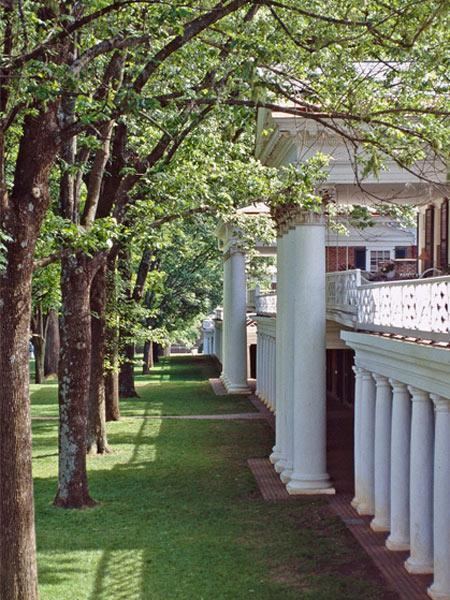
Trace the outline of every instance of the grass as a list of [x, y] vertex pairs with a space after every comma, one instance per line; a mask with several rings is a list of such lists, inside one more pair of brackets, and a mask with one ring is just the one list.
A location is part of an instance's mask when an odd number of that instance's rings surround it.
[[[34, 420], [34, 464], [39, 574], [41, 600], [236, 600], [252, 598], [259, 600], [381, 600], [389, 597], [364, 560], [354, 555], [361, 554], [339, 521], [330, 514], [325, 501], [310, 498], [274, 504], [262, 501], [246, 462], [247, 457], [267, 455], [273, 442], [271, 430], [264, 421], [190, 421], [137, 418], [148, 411], [161, 411], [153, 414], [190, 414], [250, 411], [250, 402], [240, 397], [215, 397], [202, 379], [210, 375], [212, 367], [200, 359], [176, 358], [165, 362], [150, 376], [139, 380], [142, 399], [122, 404], [123, 412], [137, 417], [109, 424], [109, 439], [115, 453], [104, 457], [88, 458], [91, 493], [100, 503], [98, 507], [83, 511], [56, 510], [51, 504], [56, 488], [57, 460], [57, 422]], [[33, 413], [47, 415], [53, 410], [55, 385], [44, 385], [33, 391]]]
[[[212, 391], [207, 379], [217, 375], [214, 365], [209, 361], [200, 357], [193, 361], [189, 356], [180, 356], [174, 359], [174, 363], [164, 357], [153, 370], [150, 375], [136, 375], [136, 389], [140, 398], [121, 399], [121, 415], [126, 416], [133, 416], [144, 415], [148, 416], [171, 415], [220, 414], [227, 413], [252, 412], [256, 409], [243, 396], [216, 396]], [[38, 385], [31, 383], [32, 416], [58, 417], [57, 391], [57, 383], [54, 379]], [[176, 364], [176, 368], [171, 368], [170, 364]]]

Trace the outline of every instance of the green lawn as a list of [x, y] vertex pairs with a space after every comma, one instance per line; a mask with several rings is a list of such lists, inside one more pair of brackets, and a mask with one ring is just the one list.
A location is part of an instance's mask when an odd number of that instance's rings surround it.
[[[198, 421], [129, 418], [109, 425], [109, 437], [114, 453], [105, 457], [89, 458], [89, 474], [92, 496], [102, 503], [96, 508], [83, 511], [56, 510], [51, 504], [56, 488], [57, 450], [57, 422], [34, 420], [34, 465], [40, 588], [41, 600], [184, 600], [257, 599], [366, 600], [391, 598], [370, 570], [360, 551], [338, 520], [330, 515], [326, 501], [313, 499], [291, 500], [277, 504], [263, 502], [247, 465], [247, 458], [267, 455], [273, 442], [271, 430], [264, 421]], [[202, 378], [214, 374], [201, 358], [191, 362], [183, 357], [164, 362], [151, 376], [139, 380], [142, 399], [123, 403], [123, 414], [191, 414], [250, 411], [251, 404], [243, 398], [214, 397]], [[54, 411], [55, 385], [45, 385], [33, 390], [33, 413], [47, 415]]]

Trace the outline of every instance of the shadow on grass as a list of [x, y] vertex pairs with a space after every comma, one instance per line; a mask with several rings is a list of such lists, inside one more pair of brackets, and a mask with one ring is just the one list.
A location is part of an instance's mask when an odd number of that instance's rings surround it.
[[[393, 598], [366, 573], [340, 522], [325, 512], [325, 503], [311, 498], [275, 504], [263, 502], [257, 492], [255, 482], [246, 465], [247, 457], [268, 455], [273, 442], [272, 433], [266, 423], [258, 421], [175, 421], [129, 419], [109, 424], [109, 439], [114, 452], [109, 456], [88, 458], [91, 494], [102, 504], [86, 511], [66, 511], [51, 506], [56, 489], [56, 459], [52, 456], [37, 463], [35, 481], [41, 600], [156, 600], [189, 599], [328, 600], [377, 600]], [[57, 423], [33, 423], [38, 453], [50, 454], [57, 441]], [[141, 412], [148, 416], [151, 406], [141, 403]], [[344, 575], [350, 563], [356, 565], [351, 575]]]

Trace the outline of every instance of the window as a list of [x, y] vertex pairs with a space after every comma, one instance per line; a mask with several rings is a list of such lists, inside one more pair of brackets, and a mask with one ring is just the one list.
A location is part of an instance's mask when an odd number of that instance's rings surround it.
[[370, 250], [370, 272], [374, 272], [378, 271], [383, 264], [390, 261], [391, 256], [390, 255], [390, 250]]
[[397, 246], [395, 249], [395, 258], [398, 259], [403, 259], [407, 258], [407, 247], [405, 247]]

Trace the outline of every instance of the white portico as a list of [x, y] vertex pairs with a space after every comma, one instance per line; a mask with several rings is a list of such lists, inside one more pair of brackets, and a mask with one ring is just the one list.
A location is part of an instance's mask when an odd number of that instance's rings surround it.
[[[275, 394], [262, 399], [276, 411], [276, 440], [270, 459], [291, 494], [334, 492], [327, 473], [325, 426], [325, 370], [326, 320], [341, 329], [346, 348], [354, 351], [355, 362], [354, 441], [355, 483], [353, 505], [359, 514], [371, 516], [371, 529], [386, 534], [386, 545], [389, 550], [409, 552], [405, 567], [411, 573], [433, 573], [433, 582], [427, 593], [435, 600], [450, 600], [450, 350], [447, 346], [450, 339], [450, 278], [370, 284], [363, 279], [359, 270], [325, 274], [324, 261], [325, 239], [318, 215], [307, 215], [297, 212], [277, 215], [277, 293], [262, 294], [257, 300], [258, 335], [271, 331], [271, 342], [258, 345], [258, 389], [267, 389], [265, 381], [273, 375], [267, 373], [269, 354], [275, 348]], [[379, 176], [357, 181], [344, 140], [323, 125], [284, 114], [260, 111], [256, 154], [266, 165], [275, 166], [300, 163], [320, 150], [332, 157], [325, 187], [327, 197], [338, 203], [371, 205], [381, 200], [419, 204], [447, 194], [446, 169], [441, 165], [416, 165], [418, 173], [425, 173], [435, 184], [424, 183], [412, 170], [406, 172], [391, 161]]]

